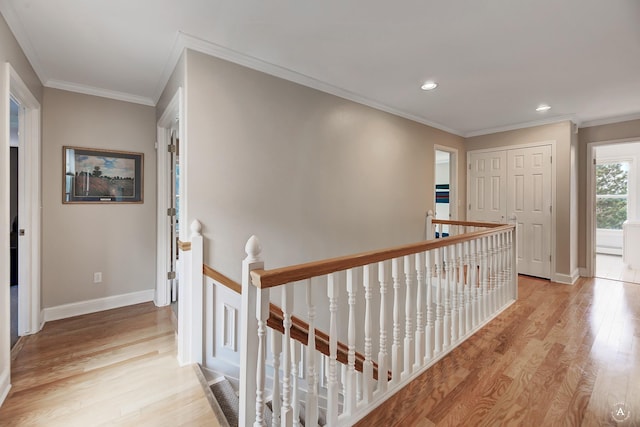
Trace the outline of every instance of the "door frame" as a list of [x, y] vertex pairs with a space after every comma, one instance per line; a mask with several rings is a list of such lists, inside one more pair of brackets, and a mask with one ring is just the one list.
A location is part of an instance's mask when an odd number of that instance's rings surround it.
[[[184, 133], [184, 103], [182, 87], [178, 89], [159, 119], [157, 125], [157, 237], [157, 255], [156, 290], [155, 303], [157, 307], [171, 304], [171, 282], [167, 277], [169, 266], [167, 256], [170, 244], [167, 234], [167, 230], [170, 225], [167, 211], [170, 206], [170, 202], [168, 194], [170, 177], [166, 167], [169, 160], [168, 152], [166, 148], [170, 143], [172, 130], [176, 121], [178, 122], [178, 137], [181, 143], [185, 142]], [[184, 191], [184, 178], [181, 176], [179, 192], [181, 200], [181, 217], [186, 218]], [[182, 234], [185, 221], [181, 221], [180, 226]], [[184, 145], [181, 150], [184, 152]]]
[[449, 174], [450, 174], [449, 181], [449, 204], [450, 220], [457, 220], [459, 216], [458, 211], [459, 206], [458, 201], [458, 196], [459, 192], [458, 187], [458, 173], [459, 169], [458, 164], [459, 160], [458, 149], [451, 147], [435, 144], [434, 145], [434, 164], [433, 162], [434, 170], [434, 186], [432, 190], [434, 195], [434, 209], [438, 209], [435, 203], [436, 166], [435, 157], [436, 151], [442, 151], [450, 153]]
[[586, 182], [586, 228], [585, 232], [586, 238], [586, 271], [584, 275], [588, 277], [594, 277], [595, 272], [596, 242], [595, 205], [596, 198], [595, 195], [595, 150], [597, 146], [640, 142], [640, 138], [637, 137], [633, 138], [629, 138], [591, 142], [587, 144], [586, 163], [586, 169], [587, 173]]
[[[42, 327], [44, 319], [41, 310], [41, 211], [42, 207], [41, 198], [41, 148], [40, 133], [41, 107], [39, 103], [11, 65], [7, 62], [5, 66], [9, 79], [9, 96], [14, 98], [19, 104], [19, 135], [18, 158], [19, 177], [18, 202], [20, 207], [18, 215], [19, 228], [25, 230], [25, 236], [19, 236], [18, 267], [19, 284], [18, 289], [18, 334], [22, 336], [37, 333]], [[7, 140], [6, 145], [10, 145], [11, 141]]]
[[[550, 252], [551, 256], [550, 275], [550, 280], [555, 282], [566, 283], [563, 279], [564, 275], [558, 275], [556, 271], [556, 230], [557, 216], [556, 167], [557, 163], [556, 144], [556, 140], [542, 141], [529, 143], [504, 146], [467, 151], [467, 168], [465, 169], [467, 182], [467, 195], [466, 208], [468, 208], [470, 201], [469, 198], [470, 179], [469, 172], [470, 158], [472, 153], [478, 153], [527, 148], [531, 148], [548, 145], [551, 145], [551, 154], [552, 158], [551, 167], [551, 197], [552, 209], [550, 221], [551, 233], [550, 243], [551, 245]], [[507, 212], [507, 218], [511, 217], [513, 213]], [[464, 211], [468, 213], [468, 209]]]

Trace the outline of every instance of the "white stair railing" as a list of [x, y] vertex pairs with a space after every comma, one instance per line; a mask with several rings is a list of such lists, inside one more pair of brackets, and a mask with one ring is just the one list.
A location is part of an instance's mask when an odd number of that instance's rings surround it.
[[[264, 270], [257, 239], [253, 236], [247, 244], [247, 257], [243, 264], [243, 290], [242, 325], [242, 343], [249, 351], [242, 351], [240, 425], [264, 426], [266, 398], [272, 395], [273, 425], [291, 426], [300, 424], [301, 405], [304, 401], [304, 425], [317, 425], [320, 412], [326, 412], [326, 424], [330, 426], [352, 425], [439, 360], [512, 303], [517, 296], [515, 262], [515, 226], [472, 223], [473, 232], [411, 245], [272, 270]], [[269, 300], [269, 288], [281, 288], [284, 334], [276, 333], [271, 337], [272, 355], [267, 356], [265, 331]], [[291, 339], [291, 319], [294, 315], [309, 323], [309, 332], [302, 378], [298, 378], [299, 344]], [[320, 356], [316, 349], [315, 327], [329, 331], [328, 357]], [[265, 390], [266, 360], [274, 361], [271, 390]], [[295, 288], [307, 296], [305, 307], [293, 306]], [[357, 342], [362, 344], [365, 357], [360, 368], [356, 369]], [[379, 304], [379, 326], [374, 330], [374, 306]], [[341, 364], [338, 360], [338, 341], [347, 355]], [[320, 366], [324, 372], [323, 385], [318, 382]], [[377, 361], [373, 357], [373, 348], [378, 348]], [[391, 324], [391, 343], [387, 338]], [[459, 224], [460, 231], [468, 226]]]

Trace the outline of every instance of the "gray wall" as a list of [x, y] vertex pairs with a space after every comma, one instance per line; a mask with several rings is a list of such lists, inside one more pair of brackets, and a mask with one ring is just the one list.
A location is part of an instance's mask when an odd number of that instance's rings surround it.
[[[43, 309], [69, 303], [151, 289], [155, 288], [155, 210], [156, 206], [155, 151], [154, 146], [156, 133], [154, 108], [110, 99], [45, 88], [43, 104], [43, 188], [42, 291]], [[144, 204], [81, 204], [71, 205], [62, 203], [62, 149], [64, 145], [138, 152], [144, 153]], [[102, 272], [103, 280], [101, 284], [93, 284], [93, 272]]]
[[[457, 148], [461, 159], [465, 158], [463, 138], [293, 83], [190, 50], [186, 57], [186, 95], [187, 133], [186, 148], [181, 159], [188, 183], [188, 223], [196, 218], [202, 222], [209, 245], [205, 249], [205, 262], [234, 279], [239, 281], [246, 240], [254, 233], [261, 239], [267, 268], [422, 240], [426, 210], [434, 208], [434, 143]], [[460, 167], [460, 194], [464, 198], [464, 167]]]
[[572, 229], [575, 233], [576, 227], [575, 223], [577, 216], [576, 205], [571, 203], [572, 197], [578, 197], [572, 190], [572, 175], [578, 172], [574, 169], [575, 161], [572, 154], [572, 122], [566, 121], [558, 123], [468, 138], [466, 146], [468, 151], [482, 149], [502, 147], [550, 141], [556, 141], [556, 157], [553, 161], [556, 165], [556, 197], [554, 209], [556, 210], [556, 273], [569, 276], [575, 273], [577, 268], [577, 258], [571, 254], [577, 252], [574, 241], [572, 244]]

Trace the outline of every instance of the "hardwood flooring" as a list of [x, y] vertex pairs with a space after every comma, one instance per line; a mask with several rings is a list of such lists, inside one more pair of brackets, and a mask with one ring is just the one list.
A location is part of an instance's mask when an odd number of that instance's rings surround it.
[[193, 367], [179, 367], [176, 358], [175, 338], [170, 307], [157, 308], [151, 303], [146, 303], [47, 323], [40, 333], [21, 339], [12, 367], [12, 390], [0, 410], [0, 426], [181, 426], [218, 426]]
[[[640, 426], [640, 285], [600, 279], [582, 279], [572, 287], [522, 276], [519, 283], [519, 300], [501, 315], [359, 423], [363, 426], [550, 426], [601, 426], [605, 425]], [[12, 370], [13, 388], [0, 411], [0, 426], [216, 426], [215, 417], [191, 367], [178, 367], [175, 357], [175, 343], [170, 308], [157, 308], [150, 303], [47, 323], [39, 334], [27, 337], [20, 342]], [[630, 415], [627, 420], [616, 424], [612, 415], [616, 412]]]
[[492, 322], [356, 425], [361, 426], [582, 426], [640, 426], [640, 285], [601, 279], [581, 279], [573, 287], [527, 277], [519, 277], [519, 300]]

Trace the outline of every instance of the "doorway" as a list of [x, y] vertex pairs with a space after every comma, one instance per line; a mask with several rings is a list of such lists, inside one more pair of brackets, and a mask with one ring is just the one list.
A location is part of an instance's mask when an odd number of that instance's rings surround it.
[[10, 235], [10, 345], [12, 349], [18, 340], [18, 288], [19, 284], [18, 275], [18, 268], [19, 264], [18, 255], [18, 234], [19, 230], [18, 225], [18, 186], [19, 172], [18, 168], [19, 132], [19, 105], [13, 97], [10, 97], [9, 105], [10, 119], [10, 217], [11, 224]]
[[[447, 147], [439, 146], [435, 146], [435, 163], [434, 167], [435, 173], [435, 181], [434, 198], [435, 206], [435, 219], [452, 220], [457, 219], [457, 150]], [[442, 229], [443, 237], [447, 236], [450, 230], [448, 225], [443, 225]]]
[[632, 234], [640, 224], [640, 200], [638, 180], [638, 163], [640, 159], [640, 142], [628, 142], [626, 143], [598, 145], [593, 147], [593, 165], [591, 181], [593, 185], [591, 194], [593, 203], [591, 212], [595, 212], [591, 233], [594, 237], [594, 276], [609, 279], [636, 283], [640, 283], [640, 268], [633, 258], [638, 252], [638, 247]]

